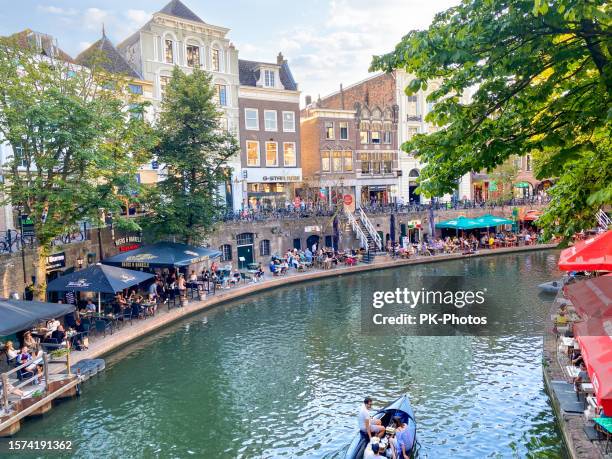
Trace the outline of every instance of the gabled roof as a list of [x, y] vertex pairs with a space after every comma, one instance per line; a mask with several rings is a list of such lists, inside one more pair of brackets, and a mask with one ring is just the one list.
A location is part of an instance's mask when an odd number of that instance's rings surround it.
[[125, 59], [113, 45], [103, 32], [103, 37], [77, 56], [76, 62], [82, 65], [87, 66], [92, 65], [94, 60], [101, 57], [103, 59], [98, 63], [101, 67], [110, 73], [124, 75], [128, 77], [139, 79], [143, 79], [128, 63]]
[[241, 85], [255, 87], [260, 75], [260, 66], [265, 65], [279, 68], [279, 72], [280, 80], [286, 90], [297, 91], [297, 84], [294, 79], [286, 61], [281, 64], [243, 60], [239, 59], [239, 80]]
[[171, 0], [167, 5], [162, 8], [159, 12], [167, 15], [176, 17], [196, 22], [204, 23], [205, 22], [179, 0]]
[[40, 54], [51, 58], [55, 58], [65, 62], [74, 63], [73, 58], [56, 45], [54, 39], [51, 35], [33, 31], [30, 29], [26, 29], [9, 36], [9, 38], [14, 39], [19, 46], [35, 48]]

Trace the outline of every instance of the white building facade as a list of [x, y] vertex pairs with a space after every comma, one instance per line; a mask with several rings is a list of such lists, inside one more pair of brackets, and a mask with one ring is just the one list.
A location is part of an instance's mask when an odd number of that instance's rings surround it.
[[[178, 0], [173, 0], [161, 10], [153, 14], [152, 18], [138, 31], [116, 47], [126, 60], [145, 80], [152, 81], [154, 86], [153, 105], [157, 112], [162, 101], [165, 87], [170, 80], [175, 65], [187, 74], [197, 67], [209, 73], [216, 88], [219, 107], [223, 113], [222, 126], [239, 138], [239, 77], [238, 52], [227, 37], [230, 29], [206, 23], [182, 3]], [[243, 205], [240, 154], [228, 160], [228, 183], [219, 190], [226, 198], [227, 204], [237, 211]]]

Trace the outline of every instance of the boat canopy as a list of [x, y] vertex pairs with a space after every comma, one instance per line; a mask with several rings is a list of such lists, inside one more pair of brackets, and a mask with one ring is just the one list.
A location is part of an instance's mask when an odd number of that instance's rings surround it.
[[403, 395], [391, 404], [382, 410], [381, 411], [387, 412], [391, 412], [400, 411], [406, 414], [411, 420], [415, 421], [413, 409], [412, 408], [407, 395]]

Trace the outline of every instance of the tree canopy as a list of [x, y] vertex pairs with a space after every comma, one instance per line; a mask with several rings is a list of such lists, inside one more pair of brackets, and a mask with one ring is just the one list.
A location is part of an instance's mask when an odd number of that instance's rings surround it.
[[201, 240], [211, 228], [220, 212], [226, 208], [219, 198], [219, 188], [228, 177], [227, 160], [239, 152], [239, 147], [234, 135], [223, 129], [220, 123], [221, 114], [216, 103], [216, 94], [209, 75], [202, 70], [196, 69], [189, 76], [176, 67], [166, 88], [157, 125], [160, 141], [155, 153], [160, 163], [167, 173], [167, 178], [160, 183], [150, 197], [152, 213], [142, 223], [156, 237], [170, 236], [181, 238], [184, 242], [191, 243]]
[[[612, 201], [611, 97], [612, 93], [612, 56], [611, 5], [605, 0], [463, 0], [461, 4], [436, 15], [429, 29], [410, 31], [391, 53], [373, 58], [372, 69], [403, 70], [415, 76], [406, 90], [408, 95], [427, 87], [428, 81], [437, 80], [442, 84], [427, 97], [436, 104], [426, 120], [441, 127], [439, 131], [426, 135], [417, 135], [403, 146], [404, 150], [416, 153], [426, 165], [421, 173], [420, 188], [426, 195], [437, 196], [453, 191], [459, 178], [469, 172], [495, 168], [512, 155], [534, 154], [539, 156], [538, 178], [556, 178], [556, 184], [551, 191], [553, 201], [542, 220], [548, 233], [569, 236], [576, 231], [593, 225], [596, 209]], [[470, 103], [462, 103], [459, 94], [473, 92]]]
[[0, 136], [12, 146], [13, 154], [3, 166], [4, 180], [0, 185], [3, 205], [10, 205], [33, 219], [38, 257], [36, 272], [39, 297], [44, 297], [45, 279], [45, 263], [55, 238], [72, 231], [83, 220], [100, 221], [102, 209], [116, 212], [121, 210], [120, 189], [128, 185], [136, 189], [136, 170], [146, 160], [155, 140], [149, 126], [139, 117], [132, 114], [141, 106], [127, 94], [122, 77], [99, 72], [95, 67], [83, 68], [65, 60], [41, 55], [40, 50], [13, 39], [2, 39], [0, 43]]

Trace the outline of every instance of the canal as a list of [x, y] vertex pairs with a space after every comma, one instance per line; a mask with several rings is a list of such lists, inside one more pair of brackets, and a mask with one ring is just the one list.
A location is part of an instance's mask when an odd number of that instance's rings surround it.
[[[361, 330], [361, 303], [357, 286], [375, 282], [377, 274], [364, 273], [289, 286], [240, 300], [190, 318], [107, 357], [107, 370], [84, 385], [81, 397], [58, 405], [48, 416], [24, 423], [16, 439], [59, 438], [72, 440], [77, 457], [337, 457], [355, 433], [357, 409], [365, 394], [373, 396], [375, 408], [408, 392], [417, 417], [421, 457], [435, 458], [514, 457], [565, 457], [565, 453], [542, 382], [542, 337], [525, 334], [525, 321], [517, 320], [513, 332], [503, 336], [403, 337], [364, 336]], [[425, 273], [477, 277], [485, 288], [505, 299], [500, 304], [515, 308], [517, 316], [546, 318], [548, 307], [538, 295], [537, 284], [558, 276], [555, 251], [541, 251], [403, 267], [384, 272], [401, 284], [406, 278]]]

